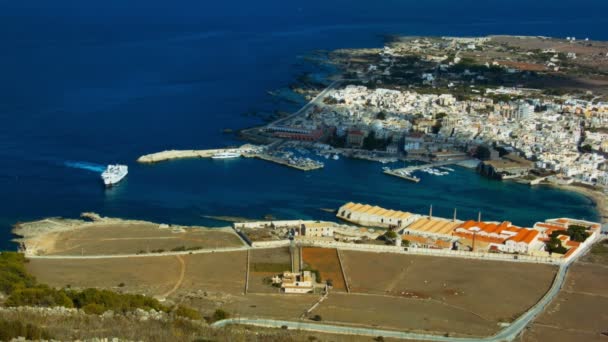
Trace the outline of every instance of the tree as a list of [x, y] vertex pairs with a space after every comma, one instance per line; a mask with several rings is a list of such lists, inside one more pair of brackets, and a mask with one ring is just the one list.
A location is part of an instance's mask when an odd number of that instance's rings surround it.
[[321, 316], [317, 314], [318, 315], [313, 315], [315, 316], [311, 317], [311, 320], [316, 321], [321, 321], [322, 319], [322, 317]]
[[590, 153], [592, 152], [592, 148], [591, 145], [587, 144], [585, 145], [584, 145], [580, 148], [581, 152], [586, 153]]
[[386, 118], [386, 113], [382, 111], [381, 110], [378, 114], [377, 112], [376, 119], [381, 120], [385, 120]]
[[391, 230], [389, 230], [383, 235], [387, 238], [392, 240], [396, 238], [397, 238], [397, 233]]
[[481, 160], [486, 160], [490, 158], [491, 154], [490, 150], [488, 147], [484, 146], [479, 146], [476, 151], [475, 156], [477, 158]]

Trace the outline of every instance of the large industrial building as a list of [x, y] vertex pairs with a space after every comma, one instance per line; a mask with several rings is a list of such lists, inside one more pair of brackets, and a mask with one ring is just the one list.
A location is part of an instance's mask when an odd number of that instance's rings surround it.
[[337, 217], [349, 222], [360, 225], [376, 227], [397, 228], [407, 227], [413, 222], [421, 216], [407, 212], [384, 209], [380, 207], [350, 202], [340, 207], [338, 211]]

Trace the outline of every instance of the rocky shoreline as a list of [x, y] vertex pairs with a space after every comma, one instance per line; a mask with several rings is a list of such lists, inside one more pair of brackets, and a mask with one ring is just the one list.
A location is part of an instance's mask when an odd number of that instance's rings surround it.
[[168, 231], [172, 233], [182, 233], [192, 229], [203, 229], [217, 231], [227, 231], [232, 233], [232, 228], [213, 228], [198, 226], [185, 226], [151, 222], [150, 221], [103, 217], [95, 213], [89, 212], [87, 213], [82, 213], [80, 219], [63, 218], [59, 217], [47, 218], [35, 221], [17, 223], [13, 226], [12, 233], [17, 237], [11, 240], [19, 245], [19, 251], [32, 255], [53, 249], [57, 240], [58, 236], [62, 233], [95, 227], [110, 225], [122, 225], [126, 230], [130, 226], [137, 226], [146, 225], [146, 226]]

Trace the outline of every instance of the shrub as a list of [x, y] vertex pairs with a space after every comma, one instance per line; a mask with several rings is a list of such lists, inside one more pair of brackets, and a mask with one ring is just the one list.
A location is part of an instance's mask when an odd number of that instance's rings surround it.
[[69, 291], [68, 294], [73, 301], [75, 307], [79, 308], [83, 308], [90, 304], [96, 304], [103, 307], [105, 311], [110, 310], [123, 313], [133, 311], [137, 309], [162, 311], [169, 312], [168, 308], [164, 306], [156, 299], [137, 294], [121, 294], [107, 290], [91, 289], [93, 288], [80, 291]]
[[105, 307], [103, 305], [95, 303], [90, 303], [81, 308], [86, 312], [84, 313], [91, 314], [100, 315], [107, 311]]
[[45, 285], [36, 285], [35, 287], [25, 288], [19, 288], [12, 292], [5, 304], [7, 306], [36, 306], [51, 307], [60, 306], [70, 308], [74, 307], [74, 304], [65, 291], [53, 289]]
[[213, 322], [214, 322], [222, 320], [229, 318], [230, 315], [225, 311], [221, 309], [216, 309], [210, 319], [212, 323]]
[[25, 266], [26, 260], [23, 254], [12, 252], [0, 252], [0, 292], [11, 295], [10, 294], [18, 288], [25, 288], [32, 287], [36, 282], [35, 278], [27, 273]]
[[186, 306], [179, 305], [175, 311], [175, 315], [178, 316], [194, 320], [199, 320], [202, 318], [200, 313], [196, 310]]

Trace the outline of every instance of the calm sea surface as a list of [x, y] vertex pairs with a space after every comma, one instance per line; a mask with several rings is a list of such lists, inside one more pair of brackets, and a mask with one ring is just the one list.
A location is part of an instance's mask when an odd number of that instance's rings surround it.
[[[455, 206], [461, 218], [474, 218], [481, 210], [485, 219], [507, 219], [522, 226], [547, 217], [566, 216], [594, 219], [598, 216], [589, 200], [577, 194], [482, 179], [469, 170], [458, 168], [452, 175], [443, 177], [425, 176], [420, 184], [412, 184], [381, 174], [381, 164], [352, 160], [327, 161], [325, 170], [305, 173], [257, 160], [185, 160], [149, 166], [134, 163], [139, 155], [169, 148], [208, 148], [239, 143], [220, 131], [225, 128], [237, 129], [261, 123], [259, 118], [244, 113], [270, 113], [276, 110], [292, 111], [301, 104], [279, 100], [266, 92], [285, 89], [303, 73], [319, 71], [304, 58], [314, 50], [381, 46], [387, 34], [422, 35], [464, 35], [513, 34], [587, 37], [608, 40], [608, 4], [604, 1], [438, 1], [274, 1], [66, 1], [0, 1], [0, 249], [12, 248], [10, 228], [15, 222], [50, 216], [76, 217], [82, 211], [95, 211], [105, 215], [184, 224], [222, 225], [201, 216], [212, 215], [255, 217], [271, 214], [280, 218], [308, 218], [331, 219], [331, 215], [318, 208], [334, 208], [349, 200], [424, 213], [432, 203], [435, 215], [451, 216]], [[115, 189], [105, 190], [99, 183], [99, 170], [110, 161], [130, 164], [128, 179]]]

